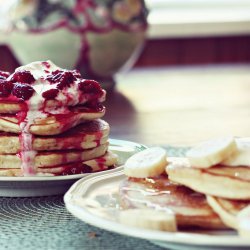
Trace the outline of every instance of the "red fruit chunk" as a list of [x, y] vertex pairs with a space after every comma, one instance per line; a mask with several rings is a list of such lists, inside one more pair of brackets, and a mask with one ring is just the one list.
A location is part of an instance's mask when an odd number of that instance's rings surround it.
[[11, 74], [9, 72], [1, 71], [0, 72], [0, 79], [5, 79]]
[[35, 80], [33, 76], [29, 71], [25, 70], [21, 70], [16, 72], [12, 75], [11, 80], [11, 81], [15, 83], [16, 82], [30, 84], [32, 84]]
[[52, 84], [58, 83], [57, 88], [61, 90], [65, 88], [65, 87], [69, 87], [77, 78], [78, 77], [80, 77], [80, 73], [76, 71], [69, 71], [55, 70], [57, 71], [53, 71], [52, 74], [47, 76], [46, 79], [47, 80]]
[[100, 85], [97, 81], [93, 80], [84, 80], [79, 83], [79, 88], [83, 93], [92, 95], [93, 97], [93, 99], [97, 99], [103, 95], [103, 93], [102, 89]]
[[58, 83], [62, 76], [63, 71], [59, 70], [55, 70], [57, 71], [54, 71], [49, 75], [46, 77], [46, 81], [47, 79], [51, 84]]
[[76, 79], [71, 72], [67, 71], [65, 71], [62, 75], [62, 76], [58, 85], [57, 86], [58, 89], [64, 89], [66, 87], [70, 87], [70, 86]]
[[14, 85], [10, 82], [6, 80], [0, 79], [0, 97], [8, 97], [11, 93], [13, 86]]
[[29, 84], [19, 83], [15, 83], [12, 91], [12, 94], [19, 98], [24, 99], [22, 100], [27, 100], [33, 95], [34, 91], [34, 90]]
[[48, 90], [42, 93], [42, 96], [46, 99], [50, 100], [55, 99], [57, 95], [59, 92], [59, 90], [57, 89], [51, 89], [49, 90]]

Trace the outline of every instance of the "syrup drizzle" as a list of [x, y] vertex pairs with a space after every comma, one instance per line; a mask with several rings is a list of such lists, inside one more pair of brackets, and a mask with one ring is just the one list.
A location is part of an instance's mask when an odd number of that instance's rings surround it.
[[21, 147], [20, 155], [22, 163], [21, 166], [22, 171], [25, 176], [34, 175], [35, 175], [36, 171], [35, 170], [35, 157], [37, 153], [37, 151], [33, 150], [32, 144], [33, 140], [33, 138], [32, 134], [29, 133], [29, 123], [25, 121], [24, 121], [20, 123], [21, 132], [22, 131], [20, 136], [19, 136]]
[[19, 154], [18, 154], [21, 159], [21, 168], [24, 176], [32, 176], [36, 174], [35, 159], [36, 154], [37, 156], [37, 151], [33, 149], [33, 136], [29, 131], [31, 126], [36, 118], [43, 117], [47, 115], [39, 110], [42, 105], [42, 100], [40, 100], [36, 103], [35, 110], [31, 110], [30, 105], [30, 103], [35, 102], [32, 100], [33, 96], [26, 104], [26, 108], [27, 107], [25, 111], [21, 112], [23, 114], [20, 116], [19, 125], [21, 130], [21, 134], [19, 135], [19, 139], [21, 148]]
[[196, 192], [184, 186], [172, 183], [168, 180], [166, 175], [162, 175], [154, 178], [147, 178], [143, 179], [131, 178], [122, 182], [120, 186], [120, 193], [122, 198], [125, 203], [129, 208], [142, 207], [152, 208], [157, 210], [168, 211], [166, 212], [173, 211], [177, 214], [184, 209], [189, 215], [193, 215], [193, 210], [197, 216], [202, 216], [212, 212], [207, 203], [204, 195]]

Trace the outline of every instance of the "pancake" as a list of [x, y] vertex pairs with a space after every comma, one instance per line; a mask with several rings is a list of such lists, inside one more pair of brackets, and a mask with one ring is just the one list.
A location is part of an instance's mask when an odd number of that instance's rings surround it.
[[184, 186], [169, 181], [166, 175], [163, 175], [156, 178], [147, 178], [143, 179], [131, 178], [122, 182], [119, 189], [121, 204], [122, 208], [126, 209], [137, 208], [149, 208], [167, 212], [172, 211], [176, 216], [177, 224], [179, 228], [183, 228], [196, 227], [210, 229], [221, 229], [226, 228], [218, 216], [207, 203], [206, 198], [203, 194], [198, 193]]
[[[64, 175], [79, 174], [86, 173], [90, 173], [108, 170], [116, 165], [118, 156], [111, 152], [107, 152], [107, 153], [100, 157], [90, 160], [76, 163], [72, 163], [60, 165], [54, 167], [42, 168], [38, 167], [36, 176], [47, 176]], [[0, 169], [0, 176], [9, 176], [7, 177], [16, 176], [22, 176], [23, 174], [21, 169], [19, 168], [14, 168], [10, 169]]]
[[237, 219], [237, 215], [245, 208], [250, 205], [250, 200], [245, 201], [241, 200], [233, 200], [227, 199], [211, 196], [207, 196], [207, 199], [208, 203], [212, 208], [220, 217], [224, 224], [231, 228], [236, 229], [236, 231], [239, 227], [239, 223]]
[[184, 185], [196, 191], [209, 195], [230, 199], [249, 200], [250, 198], [250, 167], [227, 167], [219, 165], [206, 169], [192, 168], [189, 164], [186, 158], [181, 158], [172, 162], [167, 166], [166, 171], [171, 181]]
[[[84, 122], [100, 118], [106, 113], [104, 108], [94, 112], [92, 111], [86, 112], [86, 110], [82, 110], [80, 107], [73, 112], [61, 115], [54, 115], [50, 114], [48, 117], [42, 118], [37, 118], [29, 124], [29, 133], [37, 135], [56, 135], [68, 130]], [[6, 115], [2, 114], [0, 117], [0, 131], [15, 133], [20, 133], [21, 131], [17, 117], [14, 115]]]
[[[54, 136], [34, 136], [32, 142], [33, 150], [40, 151], [62, 150], [73, 149], [84, 149], [93, 148], [108, 141], [108, 137], [110, 129], [108, 123], [102, 120], [98, 119], [93, 121], [87, 122], [71, 129], [64, 133]], [[14, 154], [20, 152], [20, 139], [18, 135], [13, 133], [8, 133], [0, 132], [0, 154]]]
[[[34, 158], [34, 166], [31, 166], [36, 168], [41, 167], [46, 167], [59, 165], [68, 163], [84, 161], [93, 159], [101, 156], [104, 155], [108, 148], [108, 143], [99, 146], [91, 149], [83, 150], [76, 150], [54, 151], [49, 151], [45, 152], [43, 151], [36, 154]], [[18, 155], [14, 154], [13, 155], [9, 154], [4, 154], [6, 155], [0, 155], [0, 169], [3, 168], [21, 168], [22, 163], [21, 159]]]

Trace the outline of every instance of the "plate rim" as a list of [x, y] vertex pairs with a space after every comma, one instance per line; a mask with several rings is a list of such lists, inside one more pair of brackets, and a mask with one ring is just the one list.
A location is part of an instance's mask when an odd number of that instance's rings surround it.
[[64, 196], [64, 202], [68, 211], [72, 213], [74, 216], [87, 223], [102, 229], [116, 233], [129, 236], [151, 241], [159, 241], [166, 244], [169, 243], [180, 244], [184, 244], [188, 246], [196, 246], [227, 247], [231, 246], [246, 247], [250, 247], [250, 239], [242, 238], [237, 235], [219, 235], [219, 236], [215, 234], [211, 235], [206, 234], [202, 235], [197, 233], [181, 232], [169, 232], [157, 231], [145, 229], [141, 229], [121, 224], [121, 223], [103, 218], [96, 215], [94, 215], [82, 206], [81, 207], [81, 202], [76, 201], [83, 195], [87, 196], [87, 193], [91, 186], [106, 179], [113, 179], [113, 181], [118, 178], [127, 178], [123, 173], [123, 168], [121, 167], [120, 169], [116, 169], [111, 173], [107, 173], [102, 175], [98, 174], [94, 176], [92, 175], [85, 178], [81, 179], [74, 183]]
[[[112, 169], [103, 171], [99, 172], [89, 173], [70, 175], [58, 176], [23, 176], [17, 177], [11, 176], [13, 177], [4, 176], [0, 176], [0, 183], [9, 182], [36, 182], [43, 181], [41, 182], [52, 181], [68, 181], [82, 178], [90, 175], [94, 175], [102, 173], [110, 172]], [[128, 145], [139, 147], [146, 148], [146, 146], [142, 144], [135, 142], [127, 140], [109, 138], [109, 147], [116, 146], [114, 145], [122, 146], [127, 144]], [[119, 165], [116, 169], [117, 169], [121, 168], [120, 167]]]

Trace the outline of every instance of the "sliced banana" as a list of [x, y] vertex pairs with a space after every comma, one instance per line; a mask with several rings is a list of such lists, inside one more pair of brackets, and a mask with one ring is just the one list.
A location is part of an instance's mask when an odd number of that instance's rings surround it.
[[250, 168], [250, 138], [237, 138], [236, 141], [237, 146], [238, 150], [235, 152], [229, 157], [223, 161], [222, 162], [221, 164], [227, 166], [249, 166]]
[[177, 231], [176, 221], [175, 216], [173, 213], [168, 213], [163, 211], [159, 211], [151, 209], [130, 209], [126, 210], [120, 211], [119, 216], [119, 222], [126, 225], [131, 226], [147, 229], [166, 231], [173, 232]]
[[249, 238], [250, 236], [250, 205], [249, 205], [246, 207], [237, 214], [238, 228], [239, 235], [243, 237]]
[[124, 168], [124, 174], [130, 177], [141, 178], [152, 177], [157, 176], [164, 172], [167, 164], [167, 157], [166, 152], [163, 148], [159, 147], [153, 147], [144, 150], [130, 157], [125, 163]]
[[194, 147], [187, 152], [186, 155], [190, 162], [191, 166], [199, 168], [208, 168], [217, 164], [228, 158], [229, 156], [235, 152], [237, 152], [237, 146], [235, 141], [233, 137], [229, 137], [227, 138], [219, 138], [211, 140], [206, 141]]

